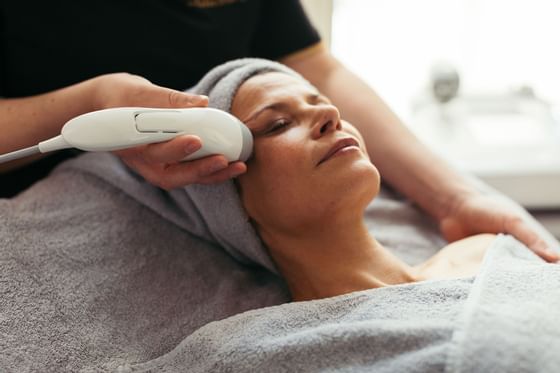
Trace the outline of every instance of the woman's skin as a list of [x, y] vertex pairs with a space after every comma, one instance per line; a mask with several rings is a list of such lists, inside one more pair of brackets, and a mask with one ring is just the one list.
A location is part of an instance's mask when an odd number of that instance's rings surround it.
[[232, 113], [248, 125], [255, 137], [254, 154], [247, 164], [247, 172], [237, 178], [244, 206], [288, 284], [294, 301], [328, 297], [371, 288], [430, 279], [467, 276], [476, 274], [484, 252], [494, 235], [479, 235], [459, 241], [447, 246], [427, 261], [417, 266], [410, 266], [394, 256], [368, 232], [363, 217], [364, 210], [379, 191], [380, 177], [378, 170], [370, 161], [362, 137], [353, 126], [341, 119], [338, 109], [313, 87], [300, 79], [284, 74], [275, 72], [253, 76], [240, 87], [232, 104]]

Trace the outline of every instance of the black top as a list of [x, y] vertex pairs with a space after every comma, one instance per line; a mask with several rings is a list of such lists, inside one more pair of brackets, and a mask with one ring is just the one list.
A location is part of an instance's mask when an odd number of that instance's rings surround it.
[[[259, 57], [276, 59], [317, 43], [319, 36], [306, 17], [299, 1], [295, 0], [98, 0], [85, 2], [73, 0], [44, 1], [0, 0], [0, 97], [23, 97], [55, 90], [106, 73], [127, 72], [143, 76], [155, 84], [176, 89], [185, 89], [194, 85], [210, 68], [229, 60], [242, 57]], [[7, 196], [7, 183], [14, 190], [15, 180], [23, 180], [22, 172], [38, 172], [24, 170], [0, 176], [0, 196]], [[48, 166], [39, 163], [30, 168], [40, 168], [43, 173]]]

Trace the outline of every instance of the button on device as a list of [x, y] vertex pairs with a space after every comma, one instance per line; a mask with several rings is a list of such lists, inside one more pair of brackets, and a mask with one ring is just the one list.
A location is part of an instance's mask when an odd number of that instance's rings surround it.
[[176, 133], [184, 131], [184, 118], [182, 118], [181, 112], [170, 110], [168, 111], [158, 110], [156, 111], [148, 111], [135, 114], [135, 119], [136, 127], [139, 132], [148, 132], [152, 133], [157, 132], [172, 133]]

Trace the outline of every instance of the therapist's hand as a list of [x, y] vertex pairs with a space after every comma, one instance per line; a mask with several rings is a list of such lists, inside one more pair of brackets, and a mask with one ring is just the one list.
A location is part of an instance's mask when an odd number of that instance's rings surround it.
[[[201, 148], [201, 140], [197, 136], [189, 135], [183, 135], [166, 142], [140, 146], [114, 152], [130, 167], [134, 169], [148, 181], [161, 188], [168, 190], [194, 183], [203, 184], [221, 182], [245, 172], [247, 166], [240, 161], [229, 164], [226, 158], [220, 155], [211, 156], [194, 161], [184, 162], [179, 161]], [[182, 92], [158, 86], [141, 77], [125, 73], [117, 73], [100, 76], [92, 80], [93, 90], [93, 102], [96, 110], [126, 106], [133, 107], [176, 108], [203, 107], [209, 105], [207, 97]]]
[[450, 205], [447, 212], [439, 221], [440, 230], [446, 239], [451, 242], [479, 233], [506, 233], [513, 236], [523, 243], [544, 260], [550, 262], [555, 262], [560, 259], [558, 255], [548, 249], [546, 242], [533, 230], [513, 208], [506, 203], [486, 195], [475, 193], [457, 197]]

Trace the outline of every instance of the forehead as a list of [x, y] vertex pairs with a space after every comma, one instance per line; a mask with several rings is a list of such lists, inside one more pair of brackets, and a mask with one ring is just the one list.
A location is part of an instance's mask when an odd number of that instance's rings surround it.
[[242, 100], [245, 107], [250, 106], [255, 106], [285, 97], [289, 97], [312, 94], [318, 94], [317, 90], [306, 81], [302, 79], [283, 73], [277, 72], [269, 72], [251, 77], [241, 85], [236, 95], [236, 100]]

